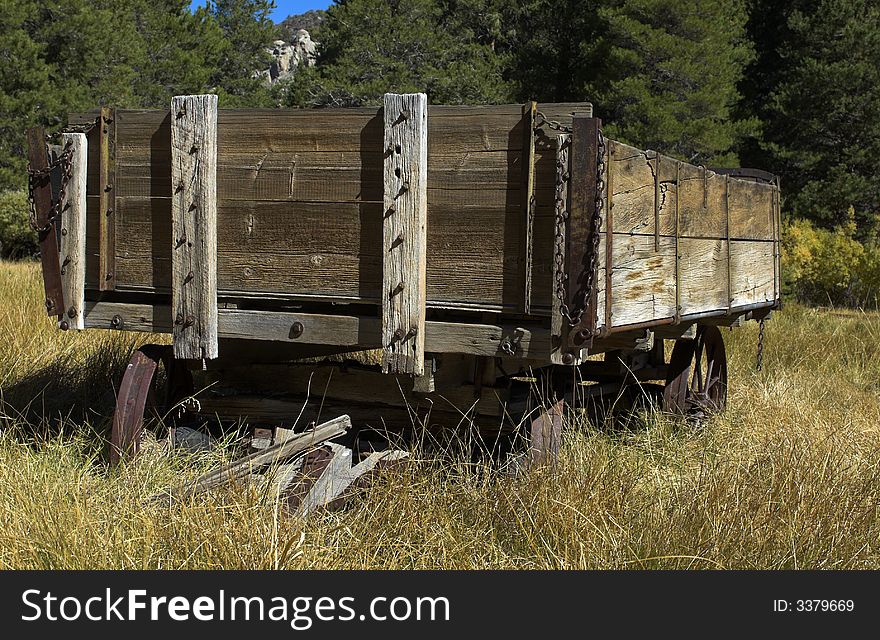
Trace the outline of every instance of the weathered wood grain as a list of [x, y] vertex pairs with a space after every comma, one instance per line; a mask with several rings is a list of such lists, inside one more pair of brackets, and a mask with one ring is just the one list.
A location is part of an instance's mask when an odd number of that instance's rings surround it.
[[210, 359], [218, 357], [217, 326], [217, 204], [216, 193], [217, 111], [218, 99], [216, 95], [174, 96], [172, 103], [173, 123], [171, 129], [172, 182], [174, 194], [171, 199], [172, 243], [172, 306], [174, 317], [174, 356], [180, 359]]
[[65, 199], [62, 203], [60, 252], [62, 282], [65, 304], [64, 316], [62, 322], [66, 322], [71, 329], [84, 329], [85, 278], [86, 274], [86, 204], [88, 149], [86, 135], [81, 133], [64, 133], [62, 137], [62, 147], [70, 147], [72, 151], [72, 167], [71, 176], [66, 189]]
[[639, 323], [672, 316], [675, 312], [675, 239], [664, 236], [660, 238], [660, 250], [655, 252], [653, 236], [614, 234], [611, 285], [614, 293], [611, 306], [611, 323], [607, 326], [618, 326]]
[[382, 368], [385, 373], [424, 374], [424, 352], [426, 297], [428, 130], [426, 93], [412, 94], [384, 94], [384, 158], [383, 271], [381, 299], [383, 360]]
[[727, 241], [719, 239], [683, 238], [679, 239], [680, 289], [679, 295], [682, 314], [701, 313], [716, 310], [726, 309], [728, 305], [727, 294]]
[[774, 265], [773, 261], [774, 243], [752, 241], [732, 240], [730, 248], [732, 285], [731, 290], [732, 303], [734, 307], [745, 305], [763, 303], [770, 303], [774, 301]]
[[772, 201], [774, 186], [769, 184], [740, 179], [730, 178], [730, 221], [731, 225], [730, 234], [732, 238], [739, 239], [774, 240], [774, 230]]

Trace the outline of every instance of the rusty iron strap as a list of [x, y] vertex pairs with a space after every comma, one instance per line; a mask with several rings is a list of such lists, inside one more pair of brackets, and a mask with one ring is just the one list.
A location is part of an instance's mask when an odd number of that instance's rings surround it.
[[110, 456], [111, 465], [118, 464], [122, 458], [136, 456], [140, 445], [144, 413], [154, 377], [163, 354], [168, 348], [163, 345], [146, 345], [134, 353], [126, 369], [118, 394], [111, 435]]
[[51, 181], [48, 171], [49, 164], [45, 140], [45, 133], [42, 127], [28, 129], [28, 149], [29, 171], [36, 176], [30, 187], [34, 211], [34, 223], [39, 229], [38, 233], [45, 298], [45, 305], [48, 316], [61, 316], [65, 308], [63, 295], [59, 247], [55, 226], [51, 218], [53, 211], [57, 209], [53, 203]]

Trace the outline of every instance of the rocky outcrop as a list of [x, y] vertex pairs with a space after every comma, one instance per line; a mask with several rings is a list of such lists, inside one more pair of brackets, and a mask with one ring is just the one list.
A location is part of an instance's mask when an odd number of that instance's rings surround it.
[[270, 85], [280, 82], [291, 76], [298, 67], [310, 67], [315, 65], [317, 58], [317, 44], [311, 38], [309, 32], [304, 29], [299, 29], [290, 43], [280, 39], [275, 41], [272, 47], [268, 49], [274, 59], [270, 68], [263, 73]]

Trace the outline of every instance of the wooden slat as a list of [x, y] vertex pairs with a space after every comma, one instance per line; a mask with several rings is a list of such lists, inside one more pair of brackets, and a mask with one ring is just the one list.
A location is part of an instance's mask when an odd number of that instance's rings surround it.
[[614, 293], [611, 303], [611, 317], [613, 324], [607, 322], [607, 327], [633, 324], [671, 317], [675, 314], [675, 238], [660, 237], [660, 251], [654, 250], [654, 236], [642, 235], [614, 234], [613, 249], [611, 284]]
[[98, 193], [100, 200], [99, 209], [100, 213], [99, 224], [100, 241], [99, 246], [99, 290], [114, 290], [115, 284], [116, 224], [115, 226], [116, 209], [115, 202], [116, 198], [115, 181], [116, 139], [117, 125], [114, 110], [108, 107], [101, 107], [98, 124], [99, 140], [99, 168]]
[[[381, 347], [381, 321], [375, 317], [228, 309], [218, 309], [219, 337], [323, 345], [339, 345], [367, 349]], [[426, 351], [433, 353], [466, 353], [491, 357], [500, 357], [510, 355], [501, 350], [501, 344], [506, 341], [512, 344], [516, 358], [544, 360], [550, 351], [550, 330], [511, 324], [499, 325], [426, 321]], [[170, 309], [167, 305], [108, 302], [87, 302], [86, 307], [85, 327], [161, 333], [170, 333], [172, 326]], [[303, 325], [303, 330], [299, 337], [293, 337], [292, 328], [297, 321]]]
[[[45, 308], [49, 316], [60, 316], [65, 309], [56, 228], [54, 224], [49, 225], [53, 199], [51, 181], [47, 175], [33, 183], [33, 202], [36, 224], [41, 228], [49, 224], [47, 229], [38, 233], [45, 298]], [[45, 134], [42, 126], [28, 129], [28, 162], [30, 171], [42, 171], [48, 168], [49, 162], [45, 140]]]
[[218, 357], [217, 302], [217, 208], [216, 191], [217, 109], [218, 99], [216, 95], [174, 96], [172, 103], [173, 122], [171, 131], [172, 183], [175, 194], [171, 199], [172, 237], [172, 306], [174, 317], [174, 356], [180, 359], [209, 359]]
[[384, 188], [382, 320], [383, 372], [423, 375], [424, 371], [425, 312], [426, 306], [427, 200], [427, 154], [428, 142], [427, 95], [421, 94], [386, 94], [384, 98]]
[[86, 202], [88, 150], [86, 135], [82, 133], [64, 133], [62, 137], [62, 147], [70, 146], [72, 153], [72, 169], [64, 200], [62, 204], [60, 253], [62, 281], [65, 305], [63, 322], [67, 322], [70, 328], [84, 329], [85, 276], [86, 272]]

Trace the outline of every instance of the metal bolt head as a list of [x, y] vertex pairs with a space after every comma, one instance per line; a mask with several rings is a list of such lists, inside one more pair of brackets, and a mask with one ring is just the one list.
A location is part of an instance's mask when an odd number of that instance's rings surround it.
[[562, 362], [566, 365], [570, 365], [574, 363], [574, 358], [573, 354], [569, 353], [564, 353], [562, 357]]
[[304, 332], [304, 324], [298, 321], [292, 324], [289, 334], [290, 338], [296, 339], [302, 336]]
[[112, 317], [111, 322], [111, 326], [116, 329], [120, 328], [123, 324], [123, 319], [121, 315], [117, 314]]
[[70, 326], [68, 321], [66, 320], [62, 320], [59, 325], [59, 327], [62, 331], [66, 331], [69, 330]]
[[78, 312], [76, 308], [72, 306], [73, 307], [70, 307], [67, 313], [68, 317], [72, 319], [76, 318], [78, 314]]

